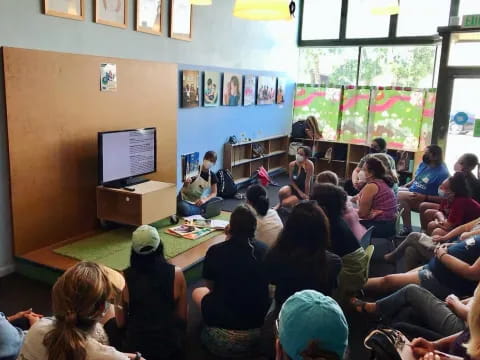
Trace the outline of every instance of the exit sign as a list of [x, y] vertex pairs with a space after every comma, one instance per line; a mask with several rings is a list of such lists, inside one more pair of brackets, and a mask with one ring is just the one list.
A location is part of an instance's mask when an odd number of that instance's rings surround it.
[[475, 14], [477, 15], [465, 15], [463, 16], [462, 27], [467, 28], [480, 28], [480, 14]]

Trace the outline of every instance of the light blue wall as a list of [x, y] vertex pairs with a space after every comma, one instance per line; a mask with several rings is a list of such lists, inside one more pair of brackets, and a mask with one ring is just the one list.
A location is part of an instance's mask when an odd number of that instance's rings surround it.
[[[126, 30], [93, 23], [93, 0], [86, 0], [86, 18], [84, 22], [42, 15], [43, 0], [0, 0], [0, 46], [6, 46], [85, 54], [170, 62], [195, 66], [208, 66], [245, 73], [253, 71], [259, 75], [265, 71], [287, 74], [291, 78], [295, 77], [298, 52], [296, 44], [297, 22], [253, 22], [235, 18], [231, 14], [235, 0], [213, 0], [214, 5], [207, 7], [195, 7], [193, 13], [193, 41], [189, 42], [169, 39], [166, 35], [158, 36], [133, 31], [135, 0], [129, 0], [129, 26]], [[291, 85], [286, 95], [289, 103], [282, 107], [272, 106], [231, 109], [221, 107], [217, 109], [180, 109], [178, 115], [178, 153], [197, 150], [202, 152], [210, 148], [221, 151], [221, 146], [229, 134], [237, 134], [244, 131], [250, 136], [276, 134], [285, 133], [288, 127], [291, 99]], [[6, 136], [4, 115], [0, 110], [0, 276], [11, 269], [11, 235]], [[167, 33], [167, 11], [163, 12], [164, 35]], [[201, 140], [201, 134], [207, 132], [211, 134], [207, 140]], [[4, 98], [0, 90], [0, 108]]]

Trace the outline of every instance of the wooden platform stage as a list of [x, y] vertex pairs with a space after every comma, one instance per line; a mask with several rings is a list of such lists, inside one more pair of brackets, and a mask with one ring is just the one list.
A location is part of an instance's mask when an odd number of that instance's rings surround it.
[[[79, 262], [79, 260], [58, 254], [53, 251], [55, 249], [79, 240], [73, 239], [62, 242], [33, 251], [21, 256], [16, 256], [16, 271], [28, 277], [38, 280], [53, 284], [58, 276], [62, 274], [65, 270]], [[183, 269], [187, 282], [191, 283], [197, 281], [201, 278], [201, 273], [203, 260], [209, 247], [215, 244], [225, 241], [225, 236], [223, 233], [210, 239], [170, 259], [170, 263]]]

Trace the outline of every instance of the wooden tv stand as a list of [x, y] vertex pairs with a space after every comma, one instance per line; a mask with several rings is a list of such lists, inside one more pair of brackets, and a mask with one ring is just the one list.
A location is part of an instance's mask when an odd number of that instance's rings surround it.
[[145, 224], [150, 224], [159, 220], [163, 219], [176, 213], [176, 188], [175, 184], [152, 181], [147, 182], [132, 186], [136, 191], [129, 191], [122, 188], [110, 188], [102, 186], [98, 186], [96, 190], [97, 202], [97, 217], [101, 220], [111, 221], [129, 225], [139, 226]]

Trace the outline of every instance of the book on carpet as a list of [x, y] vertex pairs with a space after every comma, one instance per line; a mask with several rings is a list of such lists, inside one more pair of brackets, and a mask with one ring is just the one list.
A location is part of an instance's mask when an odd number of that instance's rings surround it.
[[173, 235], [185, 238], [190, 240], [194, 240], [206, 235], [216, 230], [212, 228], [200, 228], [192, 225], [184, 224], [181, 225], [177, 226], [167, 229], [166, 232]]
[[199, 175], [200, 169], [200, 156], [199, 152], [193, 152], [195, 153], [190, 153], [182, 155], [182, 178], [184, 181], [188, 178], [193, 178]]
[[184, 218], [185, 224], [201, 228], [211, 228], [217, 230], [224, 230], [229, 223], [230, 222], [225, 220], [207, 219], [204, 218], [200, 215], [195, 215], [188, 217]]

